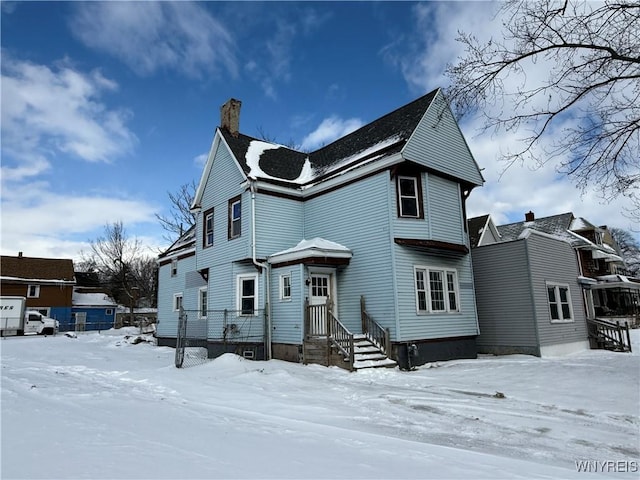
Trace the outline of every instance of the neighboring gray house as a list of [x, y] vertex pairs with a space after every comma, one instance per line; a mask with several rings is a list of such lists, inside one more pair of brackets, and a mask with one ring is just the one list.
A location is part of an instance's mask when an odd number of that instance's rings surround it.
[[472, 189], [483, 184], [481, 173], [439, 89], [434, 91], [315, 151], [306, 153], [244, 135], [238, 131], [240, 102], [232, 99], [221, 108], [221, 127], [217, 128], [192, 208], [198, 219], [192, 238], [183, 237], [160, 257], [157, 337], [160, 345], [175, 345], [181, 305], [187, 316], [187, 337], [202, 335], [211, 358], [230, 351], [247, 357], [333, 364], [349, 368], [397, 362], [404, 367], [442, 359], [475, 358], [478, 328], [464, 204]]
[[540, 356], [553, 356], [588, 349], [589, 345], [582, 286], [578, 282], [580, 274], [574, 249], [566, 240], [531, 229], [524, 229], [515, 239], [505, 240], [495, 238], [496, 229], [489, 215], [468, 220], [470, 234], [475, 240], [472, 250], [474, 275], [480, 332], [477, 343], [479, 353], [507, 354], [519, 353]]

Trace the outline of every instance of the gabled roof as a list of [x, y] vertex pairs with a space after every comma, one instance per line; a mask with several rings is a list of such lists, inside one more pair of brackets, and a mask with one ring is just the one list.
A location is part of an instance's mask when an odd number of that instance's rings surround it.
[[307, 153], [297, 151], [287, 147], [251, 137], [240, 133], [235, 135], [224, 129], [218, 129], [247, 177], [258, 178], [271, 182], [293, 186], [301, 186], [318, 180], [326, 175], [367, 161], [383, 152], [386, 155], [399, 152], [417, 127], [439, 90], [435, 90], [397, 109], [317, 150]]
[[68, 259], [37, 258], [20, 256], [16, 257], [12, 256], [0, 256], [0, 278], [4, 281], [29, 281], [32, 283], [64, 283], [75, 284], [73, 261]]
[[577, 238], [569, 233], [572, 221], [574, 218], [572, 212], [565, 213], [536, 219], [532, 221], [527, 221], [519, 222], [498, 226], [497, 228], [504, 241], [516, 240], [524, 230], [528, 228], [559, 237], [568, 240], [575, 245]]
[[161, 259], [178, 255], [183, 254], [195, 249], [195, 239], [196, 229], [194, 224], [181, 236], [166, 250], [159, 255], [159, 259]]
[[470, 244], [471, 248], [478, 246], [481, 236], [486, 226], [489, 216], [488, 214], [481, 216], [472, 218], [468, 220], [468, 228]]

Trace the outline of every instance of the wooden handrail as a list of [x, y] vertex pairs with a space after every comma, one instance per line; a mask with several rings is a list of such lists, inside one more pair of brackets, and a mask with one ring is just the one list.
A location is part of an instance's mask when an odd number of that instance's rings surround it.
[[385, 355], [389, 355], [390, 341], [390, 333], [388, 328], [384, 328], [373, 319], [366, 310], [364, 296], [361, 296], [360, 302], [361, 306], [361, 312], [362, 330], [363, 334], [367, 336]]
[[625, 322], [624, 326], [617, 322], [614, 323], [600, 319], [587, 319], [587, 324], [589, 328], [589, 336], [602, 344], [601, 347], [606, 348], [605, 344], [609, 343], [615, 348], [623, 351], [632, 352], [628, 322]]

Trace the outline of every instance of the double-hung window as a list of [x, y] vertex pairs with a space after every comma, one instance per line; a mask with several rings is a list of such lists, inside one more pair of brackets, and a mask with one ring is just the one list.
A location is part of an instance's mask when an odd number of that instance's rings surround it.
[[207, 317], [208, 303], [208, 287], [201, 287], [199, 290], [199, 318], [203, 319]]
[[177, 276], [178, 264], [178, 260], [176, 259], [172, 259], [171, 264], [171, 277], [173, 277]]
[[241, 236], [241, 197], [239, 196], [229, 200], [228, 225], [228, 239], [233, 239]]
[[546, 282], [547, 291], [547, 295], [550, 313], [551, 323], [561, 322], [570, 322], [574, 321], [573, 316], [570, 293], [569, 286], [565, 284], [561, 284]]
[[442, 268], [428, 267], [414, 267], [415, 280], [416, 308], [418, 313], [451, 313], [459, 311], [459, 291], [456, 271]]
[[291, 300], [291, 274], [285, 274], [280, 276], [280, 300], [285, 301]]
[[205, 211], [203, 217], [204, 220], [203, 225], [203, 246], [204, 248], [212, 246], [214, 241], [214, 209], [212, 208]]
[[251, 315], [257, 315], [258, 295], [257, 291], [258, 285], [258, 274], [248, 274], [246, 275], [238, 275], [237, 280], [237, 309], [239, 314], [244, 316]]
[[413, 176], [398, 175], [397, 180], [398, 216], [406, 218], [423, 218], [422, 207], [422, 192], [419, 175]]
[[180, 310], [183, 305], [183, 294], [181, 293], [176, 293], [175, 295], [174, 293], [173, 306], [173, 310], [176, 311], [180, 311]]

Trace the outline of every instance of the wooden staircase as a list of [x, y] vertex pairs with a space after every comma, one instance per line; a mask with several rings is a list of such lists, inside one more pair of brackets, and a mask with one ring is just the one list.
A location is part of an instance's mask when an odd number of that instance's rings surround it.
[[393, 368], [397, 366], [397, 362], [391, 359], [384, 353], [380, 347], [375, 344], [367, 335], [361, 334], [363, 335], [354, 335], [354, 359], [353, 370], [359, 370], [369, 368], [378, 368], [382, 367]]
[[588, 332], [591, 349], [603, 349], [620, 352], [632, 352], [628, 323], [626, 321], [624, 326], [618, 322], [614, 323], [600, 319], [587, 319]]
[[362, 330], [364, 334], [353, 334], [334, 315], [331, 309], [331, 302], [328, 298], [326, 304], [310, 305], [307, 300], [305, 307], [305, 332], [303, 344], [303, 362], [307, 364], [312, 363], [339, 367], [354, 371], [367, 368], [387, 367], [392, 368], [397, 366], [397, 362], [389, 358], [390, 346], [389, 330], [382, 327], [371, 318], [364, 308], [364, 298], [361, 302]]

